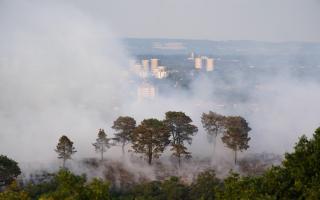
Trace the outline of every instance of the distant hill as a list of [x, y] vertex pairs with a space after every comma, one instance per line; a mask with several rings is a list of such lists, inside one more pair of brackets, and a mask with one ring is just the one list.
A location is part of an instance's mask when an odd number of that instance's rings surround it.
[[320, 55], [320, 43], [298, 42], [285, 42], [277, 43], [271, 42], [249, 41], [222, 41], [200, 40], [178, 39], [160, 39], [156, 38], [152, 39], [126, 38], [122, 40], [129, 52], [134, 55], [165, 55], [188, 54], [194, 51], [196, 54], [209, 55], [302, 55], [300, 54], [309, 55]]

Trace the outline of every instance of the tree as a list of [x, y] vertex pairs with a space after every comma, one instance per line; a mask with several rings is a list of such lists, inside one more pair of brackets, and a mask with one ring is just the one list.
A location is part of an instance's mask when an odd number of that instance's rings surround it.
[[122, 150], [124, 156], [125, 151], [124, 149], [127, 144], [131, 141], [131, 136], [133, 132], [133, 131], [136, 127], [136, 122], [132, 117], [126, 116], [119, 116], [116, 121], [115, 120], [112, 127], [115, 131], [116, 129], [115, 137], [113, 138], [116, 142], [121, 144], [122, 146]]
[[87, 185], [88, 191], [88, 195], [89, 199], [94, 200], [111, 200], [111, 196], [109, 192], [110, 184], [101, 180], [102, 179], [95, 178]]
[[63, 135], [62, 138], [61, 136], [55, 150], [57, 152], [58, 156], [58, 158], [63, 160], [63, 164], [62, 167], [65, 168], [65, 164], [66, 160], [71, 159], [71, 155], [77, 152], [75, 149], [74, 145], [73, 147], [73, 142], [71, 141], [70, 140], [67, 136]]
[[191, 154], [187, 150], [184, 143], [185, 141], [189, 144], [193, 143], [192, 142], [192, 136], [199, 130], [196, 126], [191, 124], [192, 121], [190, 117], [186, 115], [182, 112], [178, 112], [170, 111], [165, 113], [165, 118], [164, 123], [165, 123], [169, 130], [171, 135], [171, 142], [173, 154], [172, 155], [178, 159], [179, 166], [181, 166], [181, 161], [182, 157], [187, 158], [191, 157]]
[[[320, 127], [314, 132], [313, 138], [309, 139], [304, 135], [299, 139], [294, 148], [294, 152], [285, 154], [285, 158], [282, 164], [284, 166], [279, 168], [277, 172], [277, 176], [273, 176], [277, 183], [281, 183], [282, 184], [275, 188], [276, 190], [281, 191], [282, 198], [291, 199], [320, 199]], [[280, 182], [278, 177], [283, 177]], [[276, 174], [274, 171], [272, 174]]]
[[111, 147], [111, 145], [110, 140], [112, 139], [107, 138], [107, 136], [104, 130], [103, 129], [99, 129], [98, 135], [98, 139], [97, 137], [95, 144], [94, 142], [93, 145], [95, 148], [95, 150], [96, 152], [101, 154], [101, 161], [103, 161], [104, 157], [103, 158], [104, 151], [105, 153], [107, 149]]
[[141, 122], [141, 124], [133, 131], [132, 138], [132, 147], [135, 152], [144, 154], [147, 158], [148, 160], [148, 164], [151, 165], [153, 159], [159, 157], [169, 143], [169, 139], [170, 135], [169, 131], [163, 122], [156, 119], [146, 119]]
[[237, 200], [251, 199], [260, 200], [274, 200], [276, 199], [273, 194], [268, 194], [264, 193], [261, 184], [261, 178], [259, 177], [252, 176], [245, 177], [241, 177], [239, 174], [231, 172], [228, 177], [225, 178], [223, 184], [222, 190], [218, 191], [216, 195], [217, 199], [226, 200], [224, 199]]
[[14, 181], [12, 181], [8, 187], [3, 191], [0, 190], [0, 200], [31, 200], [31, 199], [27, 192], [23, 191], [21, 187], [19, 185], [15, 179]]
[[191, 189], [190, 195], [192, 200], [196, 200], [200, 199], [207, 200], [212, 200], [216, 199], [216, 194], [221, 185], [221, 181], [217, 178], [214, 170], [208, 170], [203, 172], [202, 172], [198, 175], [196, 180], [192, 183], [190, 187]]
[[11, 159], [6, 156], [2, 155], [0, 155], [0, 186], [10, 184], [17, 176], [21, 174], [21, 171], [19, 167], [17, 162]]
[[85, 186], [86, 181], [86, 177], [83, 175], [81, 176], [75, 175], [68, 170], [64, 169], [62, 169], [56, 174], [55, 175], [52, 181], [56, 183], [56, 188], [52, 191], [46, 193], [41, 196], [40, 199], [49, 199], [47, 200], [54, 199], [87, 199], [88, 190]]
[[[133, 187], [132, 191], [130, 192], [132, 196], [129, 196], [132, 198], [128, 198], [126, 199], [149, 200], [166, 200], [166, 197], [163, 190], [162, 191], [161, 184], [163, 184], [159, 181], [153, 181], [149, 182], [143, 182]], [[127, 198], [122, 198], [125, 199]]]
[[171, 200], [188, 200], [190, 196], [188, 191], [188, 187], [182, 183], [178, 177], [170, 177], [170, 179], [164, 181], [161, 186], [162, 191], [163, 191], [166, 198], [164, 199]]
[[227, 147], [233, 150], [234, 152], [234, 159], [235, 165], [237, 162], [237, 153], [238, 151], [242, 151], [248, 149], [249, 147], [248, 142], [252, 138], [248, 137], [248, 133], [251, 129], [245, 119], [239, 116], [231, 116], [226, 118], [226, 130], [222, 138], [223, 143], [225, 143]]
[[202, 124], [208, 135], [210, 140], [213, 142], [213, 155], [215, 154], [216, 142], [218, 134], [224, 133], [223, 132], [225, 128], [225, 121], [226, 117], [224, 116], [211, 111], [208, 112], [210, 113], [203, 113], [201, 117], [201, 120]]

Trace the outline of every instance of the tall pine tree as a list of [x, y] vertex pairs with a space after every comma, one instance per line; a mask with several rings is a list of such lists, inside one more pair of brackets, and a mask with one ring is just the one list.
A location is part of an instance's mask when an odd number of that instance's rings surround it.
[[134, 118], [127, 116], [119, 116], [116, 121], [114, 121], [112, 128], [116, 131], [114, 135], [115, 136], [113, 139], [116, 143], [120, 143], [122, 147], [122, 152], [124, 156], [125, 152], [125, 147], [131, 140], [131, 138], [133, 131], [136, 127], [136, 122], [134, 119]]
[[227, 147], [233, 150], [234, 152], [234, 159], [235, 165], [237, 162], [237, 155], [238, 151], [242, 151], [248, 149], [249, 147], [248, 143], [251, 138], [248, 135], [248, 133], [251, 129], [248, 125], [247, 121], [243, 118], [239, 116], [231, 116], [226, 118], [226, 130], [222, 138], [223, 143], [225, 143]]
[[210, 113], [203, 113], [201, 117], [201, 120], [203, 127], [206, 131], [208, 135], [209, 141], [213, 143], [213, 157], [215, 153], [216, 144], [217, 140], [217, 136], [220, 134], [222, 134], [225, 128], [225, 121], [226, 117], [224, 116], [211, 111], [208, 112]]
[[147, 158], [149, 166], [150, 164], [151, 166], [153, 158], [158, 158], [164, 150], [166, 146], [170, 143], [169, 140], [170, 134], [167, 128], [163, 122], [156, 119], [146, 119], [141, 122], [141, 123], [134, 131], [132, 137], [132, 147], [135, 152], [138, 153], [144, 154]]
[[67, 136], [63, 135], [62, 138], [61, 136], [55, 150], [57, 152], [59, 160], [60, 159], [62, 159], [63, 163], [62, 167], [65, 168], [65, 164], [66, 160], [71, 159], [72, 154], [76, 153], [75, 146], [74, 148], [73, 143]]
[[101, 156], [101, 161], [103, 161], [104, 157], [104, 152], [106, 152], [108, 148], [110, 148], [112, 144], [110, 142], [111, 139], [109, 138], [107, 138], [107, 136], [104, 130], [105, 129], [99, 129], [98, 136], [98, 138], [97, 138], [95, 143], [93, 143], [94, 148], [95, 146], [95, 150], [98, 154], [99, 152]]
[[192, 142], [192, 137], [198, 130], [198, 129], [195, 125], [191, 124], [192, 121], [190, 117], [186, 115], [182, 112], [177, 112], [171, 111], [167, 112], [166, 111], [165, 118], [164, 123], [165, 123], [169, 130], [171, 135], [171, 147], [172, 145], [171, 151], [174, 151], [173, 152], [172, 156], [176, 157], [180, 167], [182, 158], [189, 158], [191, 157], [191, 153], [187, 151], [187, 147], [185, 146], [185, 142], [186, 142], [190, 145]]

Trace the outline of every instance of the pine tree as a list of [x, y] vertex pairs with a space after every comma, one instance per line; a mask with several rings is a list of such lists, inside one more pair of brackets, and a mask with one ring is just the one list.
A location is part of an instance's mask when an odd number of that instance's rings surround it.
[[131, 140], [131, 138], [133, 131], [136, 127], [136, 122], [132, 117], [124, 116], [119, 116], [116, 121], [115, 120], [112, 127], [115, 131], [116, 130], [115, 136], [113, 139], [116, 143], [120, 143], [122, 146], [122, 150], [123, 156], [125, 153], [125, 147]]
[[73, 146], [73, 142], [71, 141], [70, 140], [67, 136], [63, 135], [62, 138], [61, 136], [55, 150], [57, 152], [58, 156], [58, 158], [63, 160], [63, 164], [62, 167], [65, 168], [65, 164], [66, 160], [71, 159], [72, 154], [76, 153], [75, 147]]
[[235, 165], [237, 162], [237, 153], [238, 151], [242, 151], [248, 149], [249, 147], [248, 143], [251, 138], [248, 135], [248, 133], [251, 129], [245, 119], [239, 116], [231, 116], [226, 118], [226, 130], [222, 138], [223, 143], [225, 143], [227, 147], [233, 150], [234, 152], [234, 159]]
[[146, 119], [141, 122], [141, 124], [133, 131], [132, 140], [132, 147], [135, 152], [143, 154], [147, 157], [148, 163], [150, 165], [152, 164], [152, 160], [159, 157], [169, 143], [169, 140], [170, 134], [167, 128], [163, 122], [156, 119]]
[[213, 143], [213, 157], [215, 153], [215, 152], [217, 137], [220, 134], [222, 134], [225, 128], [225, 121], [226, 117], [224, 116], [211, 111], [208, 112], [210, 113], [203, 113], [201, 117], [201, 120], [203, 127], [206, 131], [209, 137], [209, 141]]
[[171, 144], [172, 146], [171, 151], [174, 151], [173, 152], [172, 156], [176, 157], [180, 167], [181, 165], [181, 159], [184, 158], [189, 158], [191, 157], [191, 153], [187, 151], [187, 149], [184, 143], [185, 141], [190, 145], [192, 142], [192, 136], [199, 130], [196, 126], [191, 124], [192, 121], [190, 117], [186, 115], [182, 112], [178, 112], [170, 111], [165, 113], [166, 116], [164, 122], [168, 128], [170, 132], [171, 136]]
[[2, 185], [6, 185], [11, 183], [17, 176], [21, 174], [21, 171], [19, 167], [17, 162], [11, 159], [4, 155], [0, 155], [0, 189]]
[[112, 139], [107, 138], [107, 136], [104, 130], [103, 129], [99, 129], [98, 135], [98, 139], [97, 137], [95, 144], [94, 142], [93, 145], [95, 148], [95, 150], [96, 152], [101, 154], [101, 161], [103, 161], [104, 157], [103, 158], [104, 151], [105, 153], [107, 149], [111, 147], [111, 145], [110, 140]]

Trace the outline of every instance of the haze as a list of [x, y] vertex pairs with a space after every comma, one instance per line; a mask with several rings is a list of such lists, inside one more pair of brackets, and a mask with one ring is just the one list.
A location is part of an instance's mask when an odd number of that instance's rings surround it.
[[320, 20], [320, 0], [150, 0], [126, 0], [108, 1], [96, 0], [94, 1], [76, 0], [71, 1], [82, 10], [110, 24], [115, 31], [122, 37], [157, 38], [178, 38], [199, 39], [222, 40], [249, 40], [272, 41], [307, 41], [320, 42], [320, 27], [318, 24]]
[[[128, 61], [132, 58], [117, 39], [125, 37], [200, 38], [216, 40], [236, 40], [240, 39], [282, 41], [288, 40], [305, 41], [320, 41], [319, 10], [319, 1], [229, 1], [203, 1], [176, 0], [146, 1], [142, 0], [128, 1], [43, 1], [0, 1], [0, 57], [0, 108], [1, 138], [0, 151], [20, 161], [36, 161], [56, 160], [56, 155], [53, 150], [61, 134], [67, 134], [75, 143], [79, 150], [76, 156], [80, 158], [95, 155], [91, 144], [95, 139], [97, 129], [104, 128], [108, 133], [112, 133], [111, 124], [118, 115], [131, 115], [139, 121], [145, 118], [154, 117], [162, 119], [166, 110], [182, 110], [192, 117], [196, 125], [200, 127], [200, 113], [215, 109], [213, 105], [204, 104], [197, 107], [199, 103], [206, 101], [213, 102], [220, 98], [207, 93], [220, 87], [201, 77], [192, 83], [191, 90], [183, 94], [158, 96], [154, 102], [142, 104], [135, 100], [137, 85], [130, 81]], [[248, 102], [239, 111], [224, 110], [222, 114], [245, 116], [253, 129], [251, 149], [258, 152], [265, 151], [281, 153], [291, 150], [293, 144], [302, 133], [311, 133], [319, 124], [319, 81], [309, 80], [298, 80], [284, 69], [280, 69], [270, 76], [265, 77], [265, 81], [274, 92], [270, 92], [254, 90]], [[210, 146], [207, 141], [204, 132], [201, 128], [193, 144], [193, 152], [209, 152]], [[233, 74], [239, 87], [247, 77], [234, 69]], [[249, 112], [250, 103], [258, 104], [262, 111], [258, 114]], [[315, 54], [314, 61], [319, 57]]]

